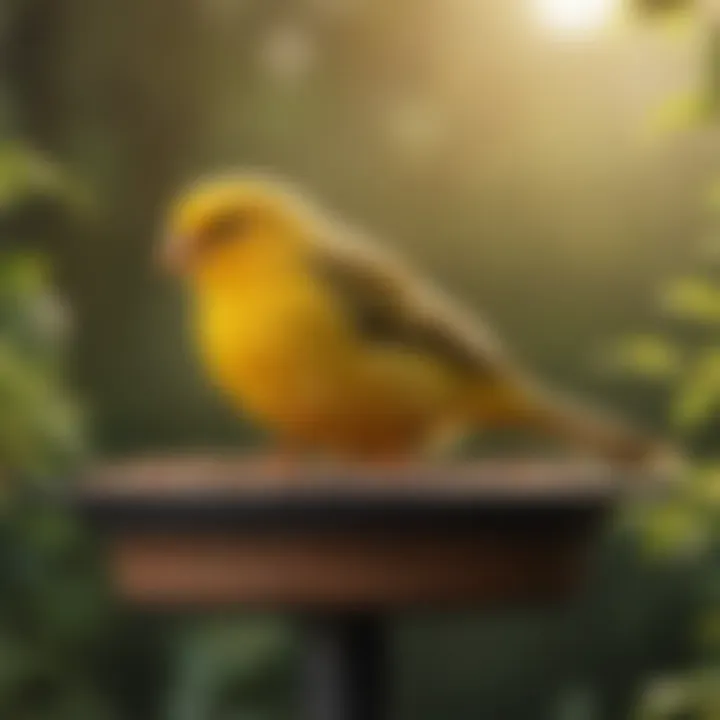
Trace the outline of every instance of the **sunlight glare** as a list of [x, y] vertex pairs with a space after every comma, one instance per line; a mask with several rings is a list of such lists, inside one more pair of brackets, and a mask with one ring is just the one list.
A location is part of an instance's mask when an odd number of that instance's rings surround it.
[[616, 8], [616, 0], [534, 0], [535, 12], [540, 23], [550, 30], [564, 34], [581, 35], [602, 29], [609, 21]]

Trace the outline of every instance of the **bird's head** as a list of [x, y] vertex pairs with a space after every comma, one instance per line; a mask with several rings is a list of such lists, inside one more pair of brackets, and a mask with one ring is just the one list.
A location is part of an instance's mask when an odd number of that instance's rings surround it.
[[169, 210], [160, 250], [160, 261], [167, 270], [180, 275], [196, 278], [205, 276], [212, 277], [224, 272], [231, 275], [247, 264], [250, 257], [280, 255], [288, 253], [301, 246], [314, 221], [309, 205], [291, 189], [277, 181], [258, 176], [233, 176], [199, 182], [180, 194]]

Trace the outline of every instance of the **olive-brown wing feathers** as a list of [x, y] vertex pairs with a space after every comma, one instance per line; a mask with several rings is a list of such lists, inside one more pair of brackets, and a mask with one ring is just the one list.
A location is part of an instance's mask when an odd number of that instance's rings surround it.
[[371, 342], [395, 344], [431, 355], [461, 372], [491, 374], [507, 368], [508, 362], [494, 340], [481, 325], [405, 264], [400, 257], [373, 244], [368, 238], [347, 233], [321, 239], [311, 245], [311, 264], [318, 278], [328, 286], [363, 338]]

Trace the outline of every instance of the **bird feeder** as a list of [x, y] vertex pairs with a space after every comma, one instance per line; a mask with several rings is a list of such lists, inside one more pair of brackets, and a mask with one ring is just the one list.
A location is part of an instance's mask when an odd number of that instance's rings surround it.
[[385, 717], [388, 676], [384, 630], [387, 616], [410, 609], [464, 610], [492, 606], [552, 604], [566, 601], [581, 584], [588, 551], [624, 480], [604, 467], [530, 462], [487, 462], [441, 466], [419, 465], [384, 471], [347, 468], [310, 468], [299, 476], [275, 481], [248, 460], [192, 458], [130, 460], [94, 468], [80, 484], [79, 499], [83, 511], [105, 534], [116, 591], [130, 604], [159, 611], [227, 607], [274, 609], [295, 613], [307, 620], [306, 711], [309, 720], [378, 720]]

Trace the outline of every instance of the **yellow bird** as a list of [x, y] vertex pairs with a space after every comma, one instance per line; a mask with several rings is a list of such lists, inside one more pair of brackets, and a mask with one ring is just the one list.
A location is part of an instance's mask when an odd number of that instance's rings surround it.
[[661, 450], [661, 445], [621, 424], [545, 391], [513, 362], [481, 322], [444, 295], [401, 258], [281, 182], [256, 175], [238, 175], [200, 182], [181, 194], [170, 210], [160, 255], [168, 268], [184, 277], [190, 290], [192, 319], [198, 348], [211, 379], [236, 405], [275, 435], [279, 448], [291, 453], [308, 451], [361, 460], [397, 460], [417, 455], [455, 432], [500, 428], [527, 429], [560, 439], [612, 462], [644, 462]]

